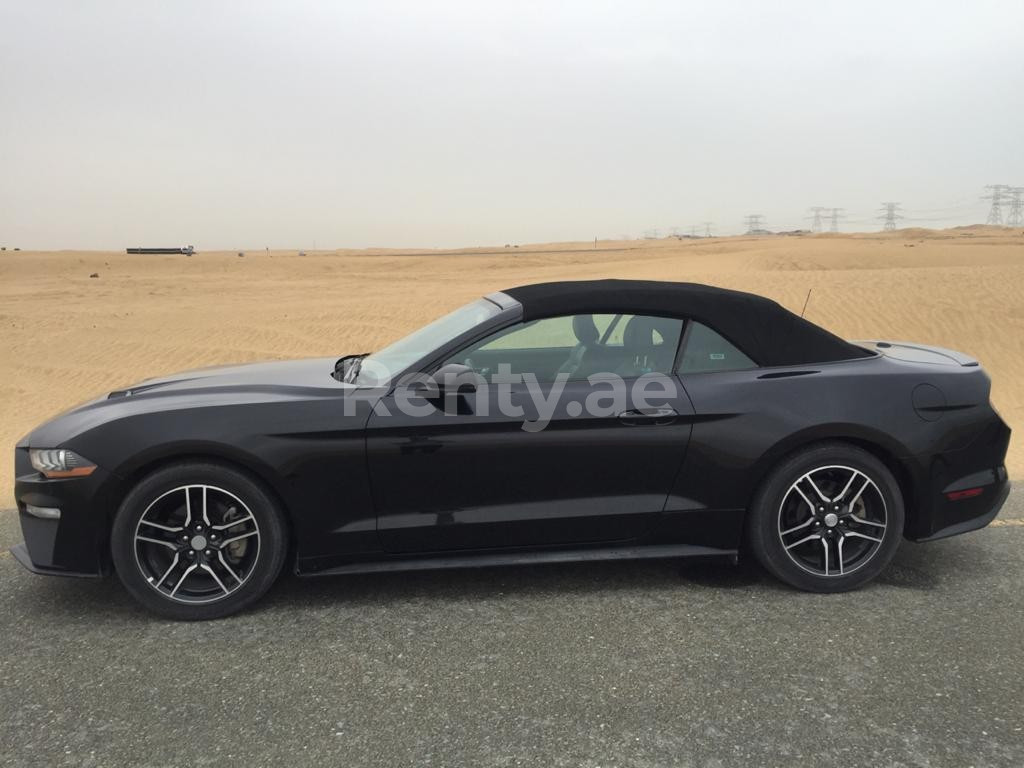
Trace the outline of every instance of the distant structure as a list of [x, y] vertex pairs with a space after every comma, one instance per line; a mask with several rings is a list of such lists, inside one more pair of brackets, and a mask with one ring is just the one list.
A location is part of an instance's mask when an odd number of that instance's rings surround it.
[[830, 228], [830, 232], [839, 232], [839, 220], [843, 215], [844, 209], [840, 208], [831, 208], [830, 221], [831, 219]]
[[714, 222], [707, 221], [703, 222], [704, 230], [704, 236], [708, 238], [712, 237], [712, 227], [714, 224]]
[[755, 234], [765, 234], [766, 230], [764, 226], [764, 216], [760, 214], [751, 214], [744, 217], [744, 222], [747, 228], [746, 234], [750, 235]]
[[898, 219], [905, 218], [899, 213], [901, 204], [898, 202], [883, 202], [881, 211], [884, 215], [877, 217], [884, 220], [883, 230], [888, 231], [892, 231], [896, 229], [896, 223]]
[[980, 198], [986, 200], [991, 200], [991, 205], [988, 216], [986, 220], [986, 224], [999, 226], [1003, 226], [1002, 211], [1002, 205], [1004, 194], [1009, 193], [1011, 189], [1008, 185], [989, 185], [984, 188], [990, 192]]
[[822, 231], [822, 214], [827, 208], [820, 206], [813, 206], [809, 209], [813, 215], [812, 225], [811, 228], [812, 232], [817, 233]]
[[1013, 227], [1020, 227], [1024, 226], [1024, 199], [1021, 198], [1024, 193], [1024, 187], [1010, 187], [1008, 191], [1010, 195], [1009, 208], [1009, 212], [1007, 218], [1007, 225]]
[[194, 247], [191, 245], [183, 247], [161, 248], [150, 248], [138, 247], [126, 249], [126, 253], [131, 254], [182, 254], [190, 256], [194, 254]]

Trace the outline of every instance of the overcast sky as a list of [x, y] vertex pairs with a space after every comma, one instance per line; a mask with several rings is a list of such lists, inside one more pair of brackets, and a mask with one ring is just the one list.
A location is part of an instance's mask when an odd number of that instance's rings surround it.
[[28, 248], [103, 248], [194, 243], [198, 248], [488, 245], [635, 235], [713, 220], [715, 232], [740, 232], [745, 214], [762, 213], [769, 229], [807, 227], [809, 205], [846, 208], [845, 230], [873, 230], [880, 201], [902, 201], [910, 224], [941, 226], [985, 220], [984, 184], [1024, 184], [1024, 3], [955, 0], [851, 2], [523, 2], [196, 2], [0, 0], [0, 245]]

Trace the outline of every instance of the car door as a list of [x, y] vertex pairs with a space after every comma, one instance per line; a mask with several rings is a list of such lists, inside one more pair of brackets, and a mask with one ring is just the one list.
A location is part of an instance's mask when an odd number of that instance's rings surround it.
[[[590, 326], [568, 316], [516, 324], [459, 351], [445, 362], [468, 363], [481, 375], [477, 392], [437, 399], [399, 387], [382, 399], [367, 425], [367, 457], [380, 541], [385, 550], [401, 553], [629, 541], [644, 537], [661, 511], [684, 456], [691, 427], [692, 406], [671, 373], [682, 326], [680, 319], [591, 316], [600, 335], [588, 334], [584, 345], [574, 332], [574, 326]], [[625, 329], [646, 325], [638, 336], [660, 342], [647, 348]]]

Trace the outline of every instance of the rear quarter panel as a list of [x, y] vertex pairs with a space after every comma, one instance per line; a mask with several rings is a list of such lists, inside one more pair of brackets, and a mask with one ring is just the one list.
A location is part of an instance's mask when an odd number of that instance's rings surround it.
[[[698, 509], [745, 510], [763, 479], [784, 456], [811, 443], [833, 439], [845, 439], [868, 446], [877, 454], [890, 459], [906, 492], [909, 524], [926, 495], [936, 461], [969, 448], [997, 418], [988, 403], [990, 382], [978, 366], [930, 365], [875, 357], [822, 365], [683, 375], [681, 379], [697, 413], [686, 460], [668, 501], [667, 512]], [[949, 409], [922, 417], [913, 406], [913, 391], [923, 383], [939, 388]]]

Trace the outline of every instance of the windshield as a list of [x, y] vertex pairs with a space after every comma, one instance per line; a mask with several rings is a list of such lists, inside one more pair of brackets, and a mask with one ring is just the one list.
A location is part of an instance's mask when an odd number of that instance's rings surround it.
[[368, 386], [378, 386], [390, 380], [393, 376], [402, 372], [414, 363], [451, 340], [501, 312], [501, 308], [492, 301], [481, 298], [436, 320], [363, 359], [359, 367], [353, 383]]

